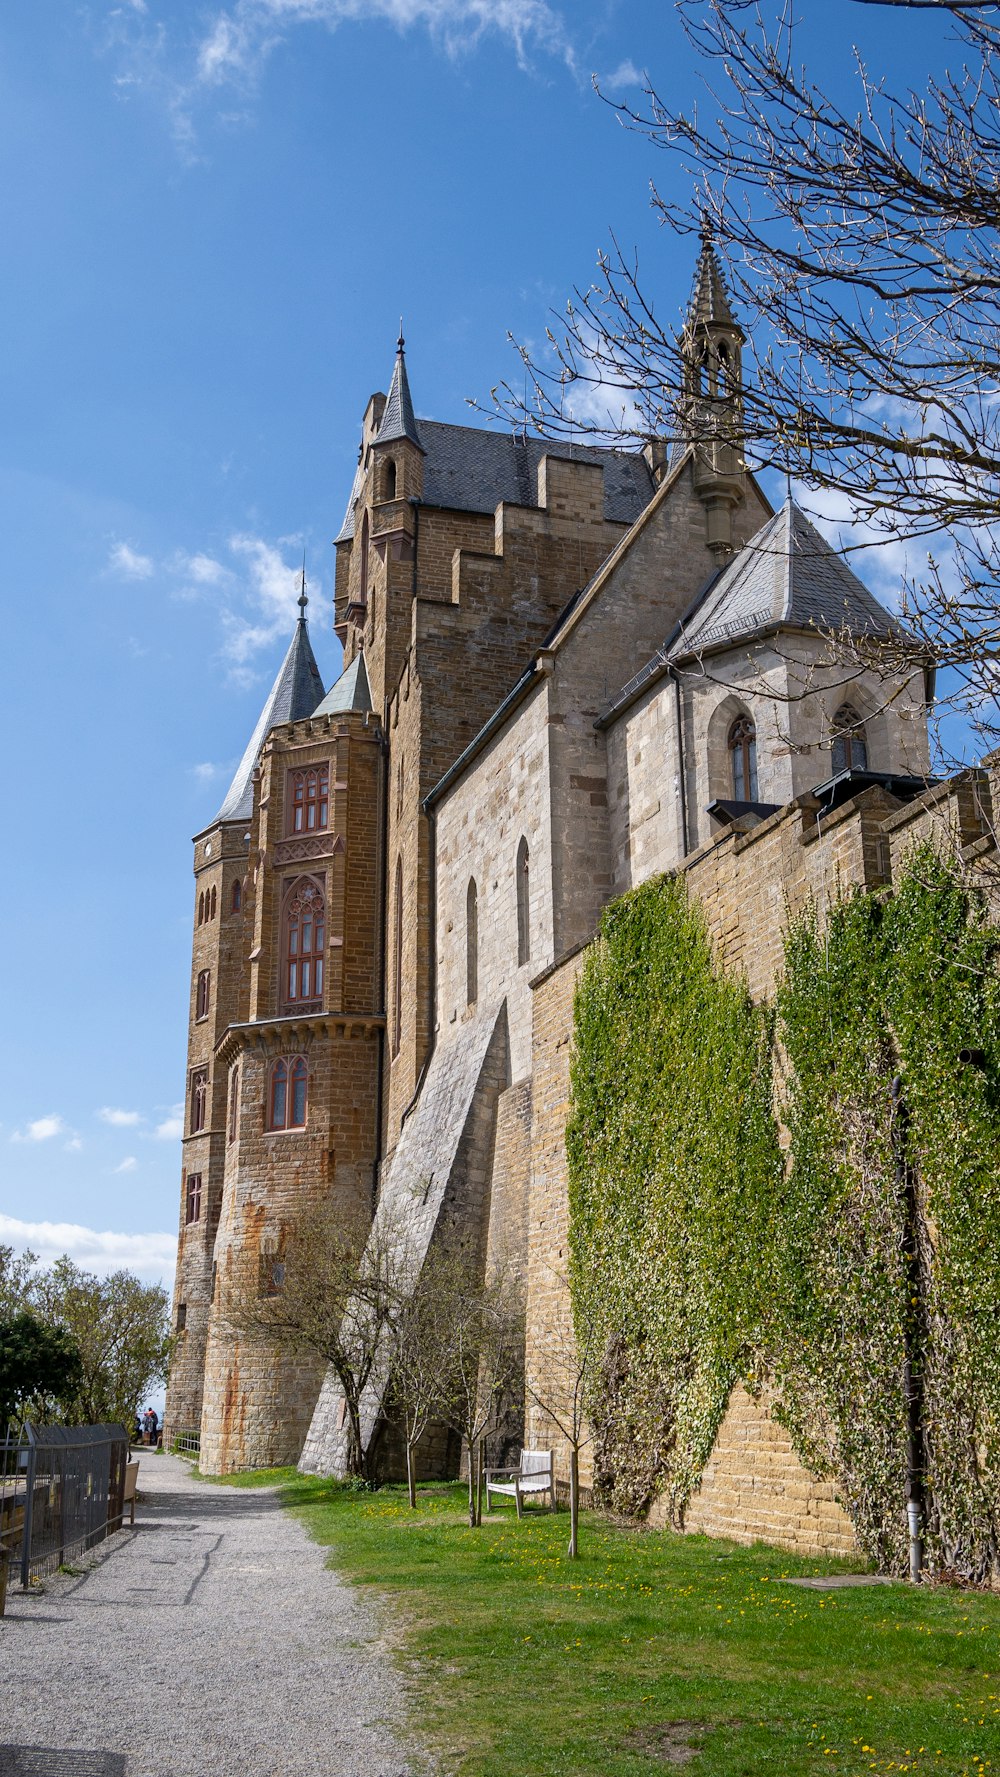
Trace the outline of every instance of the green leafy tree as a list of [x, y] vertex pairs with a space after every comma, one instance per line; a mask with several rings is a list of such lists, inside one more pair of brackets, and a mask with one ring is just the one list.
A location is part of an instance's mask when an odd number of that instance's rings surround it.
[[22, 1309], [0, 1314], [0, 1437], [18, 1429], [25, 1419], [46, 1420], [57, 1418], [75, 1402], [83, 1381], [83, 1366], [77, 1343], [65, 1328], [47, 1323], [28, 1310]]
[[125, 1269], [101, 1278], [83, 1271], [64, 1255], [49, 1269], [36, 1273], [29, 1287], [31, 1307], [39, 1316], [68, 1332], [79, 1350], [82, 1370], [77, 1391], [64, 1416], [79, 1423], [131, 1422], [144, 1396], [167, 1375], [172, 1345], [169, 1327], [169, 1300], [162, 1286], [145, 1284]]

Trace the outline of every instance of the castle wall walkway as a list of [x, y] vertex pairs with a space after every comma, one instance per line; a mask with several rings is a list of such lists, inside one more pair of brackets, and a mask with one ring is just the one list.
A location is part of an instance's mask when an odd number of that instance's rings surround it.
[[216, 1488], [193, 1477], [187, 1464], [168, 1455], [142, 1457], [136, 1523], [81, 1560], [82, 1576], [56, 1575], [36, 1597], [12, 1587], [0, 1629], [0, 1774], [84, 1771], [90, 1777], [325, 1777], [412, 1777], [402, 1738], [399, 1681], [370, 1613], [352, 1590], [325, 1567], [325, 1553], [268, 1490]]

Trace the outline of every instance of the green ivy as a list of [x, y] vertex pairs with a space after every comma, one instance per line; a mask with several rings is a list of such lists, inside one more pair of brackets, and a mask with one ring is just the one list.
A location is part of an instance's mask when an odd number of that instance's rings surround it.
[[683, 880], [658, 878], [610, 906], [583, 969], [576, 996], [571, 1119], [567, 1134], [570, 1186], [571, 1272], [577, 1323], [601, 1354], [590, 1404], [597, 1490], [619, 1510], [642, 1513], [662, 1490], [677, 1515], [708, 1458], [735, 1376], [745, 1371], [760, 1343], [762, 1315], [772, 1292], [767, 1270], [782, 1169], [773, 1114], [769, 1016], [751, 1002], [744, 984], [717, 973], [700, 909], [688, 901]]
[[[704, 919], [681, 879], [657, 878], [610, 906], [584, 966], [576, 995], [569, 1155], [571, 1274], [577, 1324], [600, 1352], [590, 1399], [597, 1491], [618, 1509], [640, 1513], [662, 1492], [676, 1520], [705, 1466], [735, 1378], [774, 1383], [779, 1413], [807, 1467], [834, 1480], [866, 1551], [886, 1571], [906, 1571], [906, 1413], [902, 1365], [909, 1350], [922, 1392], [929, 1552], [936, 1566], [979, 1581], [1000, 1566], [1000, 934], [956, 871], [925, 849], [913, 854], [893, 894], [854, 893], [832, 908], [822, 932], [813, 913], [792, 923], [787, 935], [776, 1045], [770, 1014], [714, 966]], [[916, 1183], [916, 1284], [903, 1256], [907, 1229], [891, 1088], [897, 1075], [908, 1114], [904, 1153]], [[790, 1151], [783, 1155], [774, 1114], [775, 1082]]]

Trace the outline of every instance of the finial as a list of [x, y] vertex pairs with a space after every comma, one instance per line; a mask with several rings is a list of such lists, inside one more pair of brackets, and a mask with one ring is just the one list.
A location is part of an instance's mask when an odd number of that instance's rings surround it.
[[700, 240], [703, 247], [709, 247], [713, 246], [714, 232], [710, 214], [707, 203], [701, 204], [699, 227], [698, 231]]
[[306, 592], [306, 581], [305, 550], [303, 556], [303, 562], [301, 572], [301, 589], [298, 601], [300, 616], [299, 621], [303, 622], [307, 621], [305, 616], [308, 599]]
[[397, 341], [397, 353], [402, 355], [404, 350], [403, 319], [401, 315], [399, 325], [399, 335]]

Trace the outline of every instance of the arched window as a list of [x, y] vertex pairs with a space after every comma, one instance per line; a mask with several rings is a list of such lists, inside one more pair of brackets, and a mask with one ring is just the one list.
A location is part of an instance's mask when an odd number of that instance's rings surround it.
[[518, 967], [530, 960], [531, 949], [530, 938], [530, 923], [529, 876], [530, 864], [527, 840], [522, 836], [517, 849], [516, 862], [516, 888], [518, 955]]
[[268, 1129], [272, 1131], [305, 1127], [307, 1104], [308, 1068], [305, 1059], [300, 1056], [289, 1059], [281, 1058], [273, 1063], [270, 1074], [268, 1100]]
[[369, 521], [367, 510], [363, 518], [360, 545], [359, 585], [358, 602], [363, 605], [367, 603], [368, 591], [369, 547]]
[[467, 892], [467, 1001], [470, 1006], [476, 1003], [478, 995], [478, 898], [477, 887], [474, 879], [470, 879]]
[[238, 879], [232, 883], [231, 900], [231, 912], [236, 913], [241, 910], [242, 900], [242, 886], [240, 880]]
[[236, 1139], [238, 1118], [239, 1076], [239, 1068], [238, 1063], [230, 1072], [229, 1100], [228, 1140], [231, 1144]]
[[401, 1041], [403, 944], [403, 901], [401, 857], [397, 857], [394, 891], [393, 983], [392, 1057], [398, 1055]]
[[205, 895], [203, 891], [199, 896], [197, 922], [199, 926], [204, 923], [205, 915]]
[[217, 908], [217, 889], [214, 885], [211, 890], [211, 905], [210, 918], [215, 919]]
[[395, 460], [390, 457], [385, 463], [384, 497], [387, 501], [395, 500], [397, 488], [397, 469]]
[[328, 806], [329, 774], [328, 765], [317, 767], [291, 773], [290, 820], [290, 831], [297, 833], [326, 829], [328, 822]]
[[857, 711], [850, 704], [844, 704], [837, 711], [833, 719], [834, 738], [832, 748], [832, 771], [834, 775], [850, 770], [868, 771], [868, 755], [864, 729]]
[[209, 1008], [210, 986], [210, 971], [206, 969], [199, 972], [197, 979], [196, 998], [196, 1018], [201, 1019], [207, 1016]]
[[190, 1130], [192, 1134], [200, 1132], [205, 1126], [207, 1109], [208, 1069], [201, 1068], [193, 1071], [191, 1076], [190, 1097]]
[[755, 727], [750, 717], [744, 714], [737, 717], [729, 728], [728, 741], [732, 770], [732, 783], [734, 799], [741, 801], [753, 802], [758, 800], [756, 737]]
[[316, 883], [306, 878], [293, 888], [286, 905], [286, 929], [284, 999], [287, 1004], [299, 1006], [321, 1000], [323, 991], [325, 943], [325, 906], [323, 894]]

